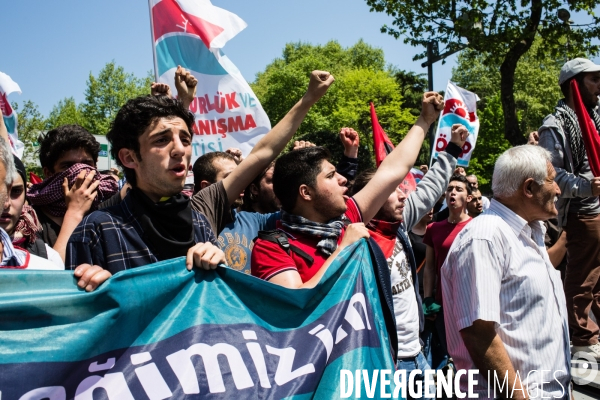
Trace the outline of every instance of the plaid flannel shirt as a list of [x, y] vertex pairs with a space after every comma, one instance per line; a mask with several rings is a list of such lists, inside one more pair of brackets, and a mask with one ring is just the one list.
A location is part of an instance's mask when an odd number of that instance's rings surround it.
[[[66, 253], [66, 269], [74, 269], [79, 265], [86, 263], [100, 266], [113, 274], [123, 270], [147, 265], [158, 261], [151, 248], [143, 240], [143, 230], [131, 211], [133, 206], [129, 195], [127, 195], [120, 204], [94, 212], [85, 217], [74, 231], [69, 240]], [[192, 211], [195, 243], [210, 242], [216, 245], [216, 239], [205, 216], [194, 210]]]

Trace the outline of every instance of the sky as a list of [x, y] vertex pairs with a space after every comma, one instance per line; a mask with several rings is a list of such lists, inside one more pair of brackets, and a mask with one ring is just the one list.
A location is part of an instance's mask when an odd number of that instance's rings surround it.
[[[104, 65], [112, 60], [129, 72], [141, 77], [153, 70], [153, 61], [148, 2], [144, 0], [112, 0], [92, 1], [70, 0], [26, 0], [12, 1], [4, 0], [0, 11], [0, 36], [2, 40], [2, 52], [0, 56], [0, 71], [7, 74], [21, 86], [22, 94], [12, 93], [8, 101], [21, 103], [25, 100], [31, 100], [37, 104], [41, 113], [47, 115], [59, 100], [73, 96], [78, 104], [83, 101], [86, 83], [90, 73], [97, 75]], [[361, 38], [370, 45], [383, 49], [387, 62], [402, 69], [426, 74], [427, 70], [411, 58], [423, 50], [409, 46], [380, 31], [380, 27], [393, 21], [385, 14], [370, 12], [365, 0], [212, 0], [213, 4], [231, 11], [246, 21], [249, 26], [225, 45], [223, 51], [236, 65], [249, 82], [281, 53], [286, 43], [302, 41], [314, 44], [322, 44], [335, 39], [344, 47], [352, 46]], [[457, 59], [453, 55], [444, 66], [440, 61], [434, 65], [434, 90], [444, 90]]]

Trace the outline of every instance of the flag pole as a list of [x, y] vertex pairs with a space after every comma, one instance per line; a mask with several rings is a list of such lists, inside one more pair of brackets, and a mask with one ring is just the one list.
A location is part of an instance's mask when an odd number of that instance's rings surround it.
[[158, 70], [156, 52], [154, 33], [154, 24], [152, 14], [152, 10], [153, 6], [152, 4], [152, 0], [148, 0], [149, 8], [149, 13], [151, 30], [152, 52], [153, 56], [154, 70], [155, 82], [158, 82], [159, 77], [158, 74]]

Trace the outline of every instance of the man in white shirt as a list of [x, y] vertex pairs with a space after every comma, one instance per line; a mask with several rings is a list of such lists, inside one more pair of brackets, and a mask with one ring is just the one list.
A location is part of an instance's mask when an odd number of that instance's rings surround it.
[[[457, 237], [441, 270], [444, 303], [447, 307], [446, 329], [449, 353], [453, 358], [458, 369], [479, 369], [475, 391], [482, 398], [569, 398], [570, 368], [569, 341], [565, 299], [559, 272], [555, 270], [550, 261], [544, 243], [544, 226], [542, 221], [557, 216], [555, 202], [561, 192], [554, 180], [556, 174], [552, 165], [550, 153], [541, 147], [524, 145], [509, 149], [499, 157], [494, 168], [493, 185], [494, 198], [488, 210], [470, 223]], [[467, 389], [467, 376], [461, 378], [461, 390]], [[504, 383], [504, 389], [494, 388], [494, 382]]]

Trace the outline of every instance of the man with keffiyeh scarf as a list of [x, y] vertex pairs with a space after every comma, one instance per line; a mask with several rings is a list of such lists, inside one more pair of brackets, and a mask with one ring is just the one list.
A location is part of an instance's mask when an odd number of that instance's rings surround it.
[[567, 265], [564, 285], [573, 346], [572, 353], [584, 351], [600, 361], [600, 345], [598, 341], [599, 328], [589, 317], [590, 306], [596, 317], [600, 318], [600, 205], [598, 197], [600, 193], [600, 177], [594, 177], [591, 171], [571, 93], [570, 86], [572, 80], [576, 81], [581, 95], [581, 99], [598, 131], [600, 131], [600, 115], [598, 111], [598, 95], [600, 95], [600, 66], [582, 58], [577, 58], [564, 64], [559, 75], [559, 84], [565, 97], [559, 101], [553, 114], [545, 118], [543, 125], [539, 130], [539, 145], [550, 151], [553, 157], [552, 162], [557, 173], [556, 181], [561, 190], [561, 196], [557, 203], [559, 225], [563, 227], [567, 234]]
[[96, 209], [99, 203], [109, 198], [118, 191], [118, 185], [111, 176], [99, 174], [96, 168], [100, 146], [92, 134], [79, 125], [63, 125], [49, 131], [39, 139], [40, 145], [39, 155], [45, 178], [43, 182], [31, 186], [27, 194], [29, 202], [35, 210], [43, 229], [40, 236], [46, 243], [57, 251], [64, 261], [67, 241], [75, 228], [87, 213]]
[[329, 161], [329, 151], [320, 147], [312, 147], [291, 152], [279, 158], [276, 162], [273, 177], [273, 188], [282, 205], [282, 215], [278, 227], [292, 245], [304, 251], [304, 257], [295, 252], [288, 253], [278, 244], [265, 239], [258, 238], [252, 251], [251, 264], [252, 275], [292, 289], [313, 287], [317, 284], [336, 255], [347, 246], [362, 238], [370, 237], [364, 224], [369, 223], [413, 166], [428, 128], [437, 118], [443, 107], [443, 98], [435, 92], [429, 92], [424, 94], [421, 114], [402, 142], [388, 155], [365, 188], [351, 197], [346, 196], [346, 179], [340, 175]]

